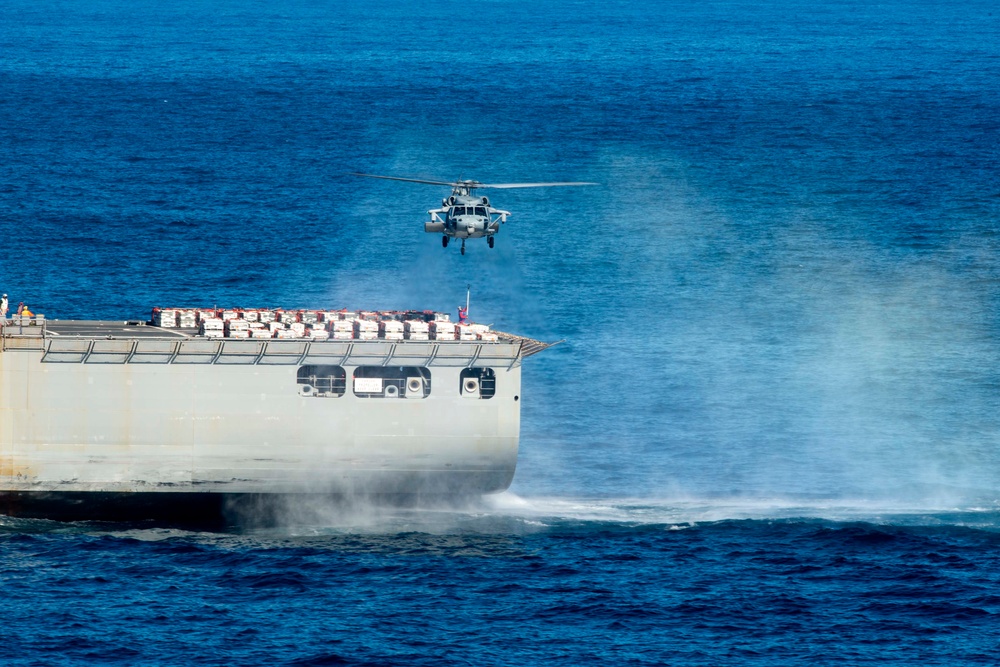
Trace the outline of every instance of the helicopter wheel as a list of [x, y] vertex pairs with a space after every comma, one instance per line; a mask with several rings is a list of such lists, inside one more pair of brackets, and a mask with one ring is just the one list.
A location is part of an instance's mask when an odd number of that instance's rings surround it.
[[443, 247], [447, 248], [449, 243], [449, 237], [447, 236], [443, 236], [442, 239], [442, 247]]
[[494, 246], [494, 238], [495, 237], [492, 236], [488, 237], [488, 244], [489, 248], [493, 248]]

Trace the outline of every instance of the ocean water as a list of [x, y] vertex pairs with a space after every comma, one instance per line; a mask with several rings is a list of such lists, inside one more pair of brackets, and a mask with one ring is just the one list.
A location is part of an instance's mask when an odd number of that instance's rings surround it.
[[[792, 664], [996, 665], [1000, 590], [1000, 13], [994, 2], [741, 1], [596, 3], [579, 0], [452, 2], [133, 2], [41, 3], [6, 0], [0, 22], [0, 289], [50, 318], [144, 318], [156, 304], [455, 310], [470, 287], [473, 319], [561, 345], [525, 361], [520, 462], [511, 491], [463, 506], [392, 509], [353, 504], [306, 507], [277, 526], [194, 533], [165, 526], [46, 522], [0, 518], [1, 663], [5, 665]], [[422, 231], [422, 222], [447, 189], [351, 177], [350, 172], [491, 182], [593, 180], [593, 187], [493, 191], [492, 203], [513, 213], [492, 250], [471, 240], [465, 257]]]

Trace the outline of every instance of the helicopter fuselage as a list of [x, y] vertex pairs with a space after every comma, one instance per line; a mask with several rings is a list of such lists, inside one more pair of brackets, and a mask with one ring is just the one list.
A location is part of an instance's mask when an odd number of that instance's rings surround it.
[[442, 202], [442, 207], [428, 211], [431, 218], [425, 225], [425, 232], [443, 234], [448, 237], [462, 239], [488, 237], [498, 233], [500, 225], [511, 213], [491, 207], [488, 198], [466, 195], [453, 195]]

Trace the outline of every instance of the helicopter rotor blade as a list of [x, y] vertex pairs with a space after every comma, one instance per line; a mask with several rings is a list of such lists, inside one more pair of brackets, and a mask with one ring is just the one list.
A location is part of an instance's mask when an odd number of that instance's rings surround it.
[[418, 179], [368, 174], [352, 172], [350, 175], [374, 178], [417, 183], [453, 187], [459, 184], [449, 182]]
[[536, 183], [511, 183], [489, 184], [480, 184], [475, 187], [479, 188], [506, 189], [522, 188], [541, 187], [572, 186], [599, 185], [596, 182], [540, 182]]
[[451, 182], [422, 179], [379, 175], [353, 172], [349, 175], [399, 181], [459, 188], [476, 189], [484, 188], [503, 189], [545, 187], [571, 186], [600, 185], [595, 182], [542, 182], [485, 184], [474, 180], [462, 180]]

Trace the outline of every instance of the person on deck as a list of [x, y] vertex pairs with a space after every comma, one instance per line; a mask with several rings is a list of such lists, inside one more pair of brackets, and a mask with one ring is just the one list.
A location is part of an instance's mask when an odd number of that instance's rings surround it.
[[459, 324], [463, 324], [467, 323], [467, 308], [465, 308], [460, 305], [458, 308]]
[[0, 320], [6, 321], [7, 317], [8, 307], [8, 296], [5, 292], [0, 299]]

